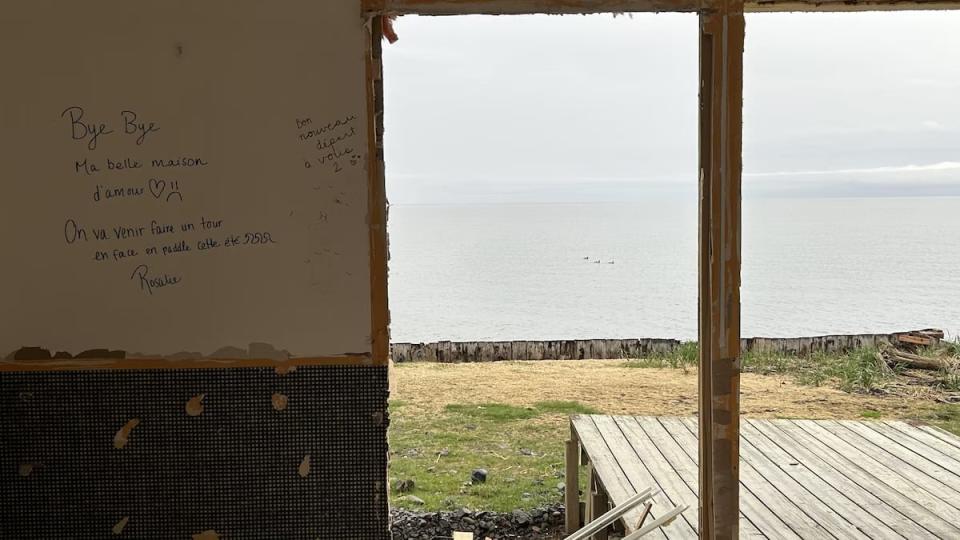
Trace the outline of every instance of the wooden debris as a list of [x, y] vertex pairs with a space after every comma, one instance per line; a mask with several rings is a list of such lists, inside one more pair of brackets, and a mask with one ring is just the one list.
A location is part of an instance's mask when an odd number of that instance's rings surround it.
[[637, 522], [636, 528], [638, 529], [641, 528], [649, 515], [652, 508], [652, 503], [648, 501], [645, 503], [645, 507], [643, 512]]
[[948, 358], [929, 356], [922, 356], [890, 347], [878, 353], [887, 365], [903, 365], [914, 369], [935, 370], [947, 370], [957, 368], [957, 360]]

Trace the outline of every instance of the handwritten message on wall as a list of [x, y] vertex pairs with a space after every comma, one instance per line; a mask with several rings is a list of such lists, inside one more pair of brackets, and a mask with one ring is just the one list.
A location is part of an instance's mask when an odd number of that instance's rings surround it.
[[0, 197], [0, 241], [11, 257], [6, 280], [1, 280], [0, 357], [30, 345], [72, 354], [93, 348], [122, 349], [129, 355], [205, 357], [224, 349], [241, 358], [253, 349], [280, 351], [284, 356], [356, 356], [370, 351], [370, 275], [365, 72], [363, 62], [366, 32], [350, 5], [295, 0], [278, 7], [256, 2], [232, 2], [228, 27], [215, 3], [191, 6], [191, 18], [163, 3], [133, 9], [122, 0], [107, 0], [94, 6], [65, 4], [55, 16], [29, 2], [15, 2], [9, 17], [0, 22], [0, 61], [5, 67], [5, 98], [0, 105], [0, 147], [4, 148], [5, 178]]
[[[151, 271], [151, 262], [169, 257], [201, 256], [216, 249], [236, 249], [265, 248], [278, 242], [270, 230], [245, 230], [243, 226], [237, 227], [219, 215], [197, 215], [195, 219], [171, 219], [163, 206], [183, 204], [195, 184], [202, 181], [201, 175], [192, 172], [215, 166], [201, 155], [139, 157], [148, 153], [154, 139], [162, 136], [159, 121], [143, 121], [135, 111], [123, 110], [113, 119], [91, 119], [82, 106], [70, 106], [61, 113], [65, 125], [64, 133], [86, 150], [83, 157], [73, 160], [73, 171], [92, 185], [90, 198], [103, 208], [102, 217], [89, 224], [69, 216], [63, 224], [64, 242], [69, 245], [89, 246], [90, 256], [95, 262], [109, 264], [122, 262], [133, 268], [129, 275], [133, 287], [147, 294], [181, 283], [185, 276], [176, 271], [166, 272]], [[132, 220], [111, 217], [111, 205], [132, 204], [146, 201], [142, 219]], [[135, 145], [149, 150], [134, 157], [120, 153], [110, 155], [111, 141], [122, 138], [133, 140]]]

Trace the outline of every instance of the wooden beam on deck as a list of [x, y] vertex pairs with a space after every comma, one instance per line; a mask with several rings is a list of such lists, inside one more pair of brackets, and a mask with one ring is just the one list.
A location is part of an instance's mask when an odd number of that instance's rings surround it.
[[700, 536], [705, 539], [738, 539], [739, 513], [739, 415], [741, 172], [742, 74], [744, 36], [743, 0], [719, 0], [700, 14], [700, 144], [699, 323], [700, 365], [699, 369], [700, 497]]
[[566, 441], [565, 452], [565, 488], [564, 492], [565, 512], [565, 531], [567, 535], [574, 534], [581, 526], [579, 483], [579, 468], [581, 456], [579, 439], [571, 421], [570, 434], [570, 439]]

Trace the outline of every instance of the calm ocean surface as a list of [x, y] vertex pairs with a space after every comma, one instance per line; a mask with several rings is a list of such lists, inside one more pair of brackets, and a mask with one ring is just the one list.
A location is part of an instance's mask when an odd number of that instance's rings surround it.
[[[697, 218], [695, 201], [660, 200], [647, 203], [612, 204], [396, 205], [390, 209], [390, 303], [394, 341], [549, 339], [642, 337], [694, 338], [697, 331]], [[756, 199], [744, 201], [742, 316], [743, 336], [784, 336], [893, 331], [925, 327], [941, 327], [954, 336], [960, 331], [960, 198], [838, 199]]]

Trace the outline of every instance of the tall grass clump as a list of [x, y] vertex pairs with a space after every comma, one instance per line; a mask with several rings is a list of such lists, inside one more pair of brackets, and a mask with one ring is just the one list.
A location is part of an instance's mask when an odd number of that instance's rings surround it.
[[697, 342], [693, 341], [687, 341], [679, 343], [679, 346], [668, 352], [656, 352], [645, 358], [638, 358], [632, 359], [624, 363], [622, 367], [635, 368], [666, 368], [683, 369], [696, 366], [699, 360], [699, 350]]
[[834, 376], [839, 380], [841, 389], [848, 392], [857, 391], [870, 391], [876, 388], [891, 376], [891, 372], [884, 369], [876, 355], [877, 351], [873, 348], [863, 348], [849, 352], [838, 357], [837, 361], [833, 364], [832, 369]]

